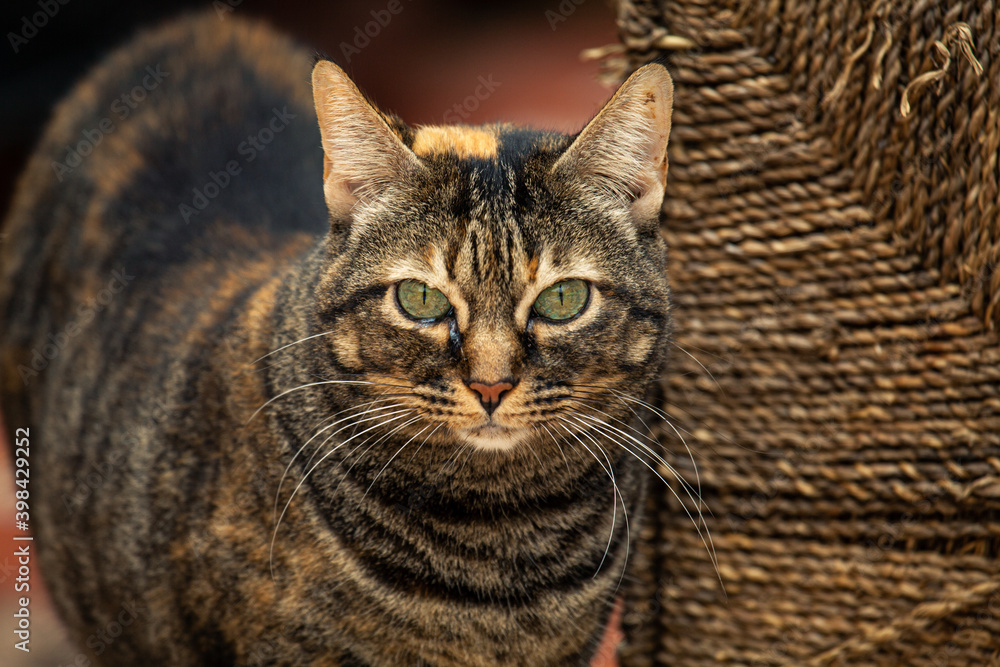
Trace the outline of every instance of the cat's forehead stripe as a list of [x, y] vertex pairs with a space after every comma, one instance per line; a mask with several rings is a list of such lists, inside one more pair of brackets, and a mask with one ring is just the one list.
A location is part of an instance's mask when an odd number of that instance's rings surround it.
[[424, 157], [437, 154], [453, 154], [465, 159], [497, 159], [499, 144], [496, 132], [493, 128], [453, 126], [424, 126], [417, 129], [413, 140], [412, 149], [417, 156]]

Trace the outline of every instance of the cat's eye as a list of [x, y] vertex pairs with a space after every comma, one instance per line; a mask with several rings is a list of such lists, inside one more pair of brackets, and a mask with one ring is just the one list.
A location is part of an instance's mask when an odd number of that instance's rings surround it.
[[553, 284], [541, 292], [534, 303], [533, 307], [534, 311], [538, 316], [555, 321], [562, 321], [570, 319], [579, 314], [587, 305], [589, 298], [589, 285], [582, 279], [572, 279]]
[[410, 317], [420, 320], [436, 320], [442, 318], [450, 312], [452, 307], [447, 298], [440, 290], [433, 288], [422, 282], [408, 279], [398, 283], [396, 291], [397, 299], [400, 306]]

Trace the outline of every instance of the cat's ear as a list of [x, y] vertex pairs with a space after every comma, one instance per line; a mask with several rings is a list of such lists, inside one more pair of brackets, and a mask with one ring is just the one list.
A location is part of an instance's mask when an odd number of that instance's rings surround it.
[[665, 189], [668, 165], [666, 152], [671, 125], [673, 87], [670, 75], [662, 65], [651, 64], [638, 69], [620, 88], [595, 118], [591, 120], [557, 162], [553, 169], [558, 170], [563, 178], [575, 179], [626, 204], [637, 221], [647, 221], [658, 217]]
[[347, 219], [357, 203], [371, 200], [386, 186], [399, 181], [421, 166], [418, 158], [400, 139], [380, 112], [370, 103], [342, 69], [330, 61], [319, 60], [315, 65], [312, 74], [313, 95], [319, 124], [324, 155], [324, 194], [332, 219]]

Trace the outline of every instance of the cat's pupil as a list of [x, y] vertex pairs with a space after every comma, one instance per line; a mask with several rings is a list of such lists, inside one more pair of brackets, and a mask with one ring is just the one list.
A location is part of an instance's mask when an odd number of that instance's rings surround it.
[[568, 320], [579, 314], [586, 307], [589, 297], [589, 287], [585, 281], [578, 279], [571, 279], [553, 284], [541, 292], [535, 302], [533, 308], [536, 315], [552, 321], [559, 321]]
[[404, 280], [396, 286], [396, 296], [399, 305], [408, 316], [417, 320], [439, 320], [451, 312], [451, 304], [441, 291], [422, 282], [414, 280]]

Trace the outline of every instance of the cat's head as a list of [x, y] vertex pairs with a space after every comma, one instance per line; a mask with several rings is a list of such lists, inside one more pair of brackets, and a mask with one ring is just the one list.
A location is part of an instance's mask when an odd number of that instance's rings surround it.
[[664, 67], [652, 64], [637, 71], [578, 136], [568, 136], [501, 125], [408, 127], [397, 118], [380, 112], [335, 64], [321, 60], [314, 68], [312, 79], [324, 153], [324, 192], [330, 214], [329, 257], [316, 290], [318, 324], [325, 332], [331, 375], [374, 383], [356, 389], [372, 400], [394, 398], [414, 420], [403, 432], [432, 432], [489, 449], [506, 449], [526, 441], [556, 439], [587, 429], [591, 420], [626, 419], [634, 406], [622, 396], [641, 397], [662, 371], [669, 330], [670, 297], [665, 273], [666, 249], [659, 231], [659, 214], [665, 186], [672, 97], [672, 82]]

